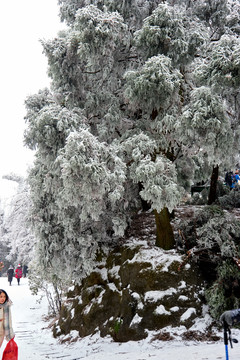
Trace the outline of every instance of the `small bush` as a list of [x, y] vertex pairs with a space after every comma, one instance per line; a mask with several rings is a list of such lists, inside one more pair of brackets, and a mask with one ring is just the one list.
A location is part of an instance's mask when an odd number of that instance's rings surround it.
[[207, 302], [209, 306], [211, 315], [217, 320], [222, 312], [228, 309], [240, 307], [240, 273], [237, 262], [240, 257], [240, 221], [216, 205], [214, 206], [207, 206], [189, 221], [185, 221], [180, 227], [180, 232], [184, 240], [183, 248], [188, 251], [188, 257], [197, 263], [206, 281], [206, 290], [205, 294]]
[[229, 210], [235, 208], [240, 208], [240, 191], [239, 189], [237, 190], [233, 190], [231, 191], [227, 194], [223, 196], [218, 198], [218, 203], [223, 209], [227, 209]]

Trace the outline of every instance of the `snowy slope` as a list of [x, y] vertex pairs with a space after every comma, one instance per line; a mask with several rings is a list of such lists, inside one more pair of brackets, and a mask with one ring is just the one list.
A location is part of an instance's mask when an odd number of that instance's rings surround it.
[[[6, 277], [0, 277], [0, 287], [7, 291], [14, 304], [12, 308], [13, 324], [16, 335], [15, 339], [19, 348], [19, 360], [38, 360], [51, 359], [74, 360], [84, 359], [91, 360], [147, 360], [151, 359], [178, 360], [186, 359], [193, 360], [216, 360], [225, 359], [225, 350], [223, 340], [214, 343], [210, 342], [201, 343], [192, 341], [190, 342], [180, 340], [168, 341], [151, 341], [151, 333], [147, 339], [137, 342], [117, 343], [113, 342], [111, 338], [101, 338], [97, 335], [92, 336], [81, 339], [75, 342], [68, 342], [60, 343], [59, 339], [53, 339], [51, 331], [48, 327], [48, 322], [43, 321], [43, 317], [47, 312], [47, 300], [44, 298], [41, 303], [38, 302], [39, 296], [33, 296], [30, 292], [27, 279], [21, 279], [21, 283], [18, 287], [15, 278], [11, 287], [9, 287]], [[229, 360], [236, 360], [240, 358], [240, 344], [235, 344], [233, 349], [229, 348]], [[240, 331], [236, 329], [232, 329], [233, 337], [240, 338]], [[186, 329], [183, 327], [179, 329], [172, 329], [172, 332], [180, 333]], [[4, 341], [0, 354], [0, 359], [6, 342]], [[72, 336], [77, 335], [72, 332]], [[67, 340], [62, 337], [61, 340]], [[222, 336], [222, 332], [218, 335]]]

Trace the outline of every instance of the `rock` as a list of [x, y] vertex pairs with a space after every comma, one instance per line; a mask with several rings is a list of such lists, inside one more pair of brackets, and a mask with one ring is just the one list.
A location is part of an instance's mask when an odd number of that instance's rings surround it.
[[147, 331], [154, 330], [159, 330], [169, 325], [174, 326], [184, 325], [187, 329], [193, 325], [195, 320], [202, 315], [202, 300], [200, 294], [203, 288], [203, 281], [195, 265], [181, 266], [183, 259], [175, 250], [165, 251], [156, 247], [148, 241], [135, 241], [131, 239], [120, 247], [116, 247], [106, 258], [105, 263], [101, 262], [101, 266], [97, 267], [88, 277], [84, 279], [81, 286], [76, 286], [73, 291], [69, 292], [67, 300], [62, 307], [59, 320], [54, 329], [54, 335], [66, 334], [76, 329], [81, 337], [100, 331], [101, 336], [111, 335], [115, 341], [123, 342], [131, 340], [140, 340], [147, 336]]

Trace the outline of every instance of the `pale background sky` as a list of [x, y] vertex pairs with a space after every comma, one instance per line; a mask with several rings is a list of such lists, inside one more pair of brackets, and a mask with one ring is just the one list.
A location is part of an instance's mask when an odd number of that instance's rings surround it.
[[0, 124], [0, 176], [10, 173], [16, 173], [25, 176], [28, 165], [32, 163], [33, 156], [33, 152], [27, 149], [23, 145], [23, 133], [25, 126], [24, 117], [26, 113], [24, 102], [27, 96], [38, 92], [38, 90], [49, 86], [50, 79], [47, 76], [47, 60], [45, 56], [42, 52], [42, 47], [38, 39], [52, 39], [63, 26], [58, 15], [59, 11], [57, 0], [0, 0], [0, 46], [1, 50], [0, 63], [0, 77], [1, 81], [0, 90], [0, 109], [1, 113]]

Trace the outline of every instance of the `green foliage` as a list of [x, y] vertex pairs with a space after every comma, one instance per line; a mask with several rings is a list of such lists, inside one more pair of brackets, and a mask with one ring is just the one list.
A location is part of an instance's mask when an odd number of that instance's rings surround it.
[[117, 334], [118, 334], [119, 331], [123, 322], [122, 318], [119, 318], [115, 321], [114, 326], [114, 333]]
[[183, 7], [171, 7], [166, 4], [160, 4], [144, 22], [142, 29], [136, 33], [136, 45], [141, 48], [144, 53], [144, 57], [151, 57], [158, 54], [162, 54], [171, 58], [174, 64], [185, 64], [190, 61], [203, 42], [203, 28], [200, 23], [198, 24], [196, 19], [193, 27], [192, 18], [190, 22], [188, 15]]
[[76, 14], [79, 9], [91, 4], [95, 6], [102, 11], [105, 10], [112, 12], [117, 12], [123, 16], [125, 22], [132, 28], [137, 28], [141, 26], [143, 19], [150, 15], [154, 8], [156, 8], [163, 0], [150, 0], [152, 1], [144, 0], [127, 0], [123, 1], [101, 0], [58, 0], [60, 7], [60, 11], [61, 19], [65, 21], [69, 24], [73, 24], [76, 17]]
[[238, 238], [240, 234], [240, 222], [236, 219], [233, 218], [220, 207], [216, 205], [211, 206], [205, 206], [204, 209], [197, 212], [191, 220], [183, 223], [179, 227], [184, 237], [189, 242], [185, 245], [188, 250], [196, 246], [196, 250], [202, 249], [207, 252], [208, 256], [213, 256], [213, 261], [217, 261], [218, 256], [229, 257], [238, 256]]
[[200, 269], [206, 278], [207, 286], [205, 294], [212, 316], [217, 320], [221, 314], [225, 310], [240, 306], [240, 272], [235, 260], [240, 259], [240, 221], [234, 218], [218, 206], [207, 206], [202, 210], [196, 214], [192, 220], [181, 225], [180, 230], [182, 237], [185, 241], [184, 245], [186, 249], [190, 249], [189, 255], [191, 255], [192, 260], [198, 263]]
[[218, 202], [222, 208], [230, 210], [234, 208], [240, 208], [240, 190], [236, 191], [232, 190], [234, 191], [229, 191], [228, 193], [223, 196], [218, 198]]
[[202, 81], [206, 81], [210, 85], [219, 90], [224, 87], [236, 89], [240, 83], [240, 64], [239, 60], [240, 54], [240, 43], [239, 39], [233, 36], [229, 36], [225, 35], [216, 43], [214, 43], [208, 52], [211, 56], [208, 62], [204, 62], [199, 65], [195, 71], [196, 78]]
[[[197, 158], [202, 158], [206, 159], [205, 153], [206, 151], [208, 161], [212, 163], [213, 161], [220, 162], [222, 158], [222, 153], [231, 155], [230, 151], [232, 148], [233, 138], [228, 117], [220, 96], [215, 95], [209, 87], [200, 87], [192, 91], [190, 102], [184, 107], [182, 115], [177, 124], [181, 128], [182, 134], [182, 142], [188, 144], [189, 142], [189, 138], [193, 139], [192, 151], [195, 153]], [[205, 150], [199, 151], [201, 147]]]
[[[97, 141], [95, 137], [87, 130], [83, 130], [72, 134], [68, 138], [63, 153], [58, 157], [58, 161], [61, 168], [63, 183], [63, 189], [60, 197], [58, 201], [61, 208], [66, 209], [70, 207], [74, 207], [80, 211], [78, 216], [81, 221], [86, 222], [89, 218], [95, 221], [99, 221], [101, 215], [109, 211], [113, 212], [119, 208], [119, 203], [124, 193], [124, 183], [126, 179], [126, 166], [117, 155], [114, 147], [110, 147], [103, 143]], [[125, 223], [121, 230], [116, 228], [114, 233], [124, 235]]]
[[153, 109], [166, 109], [173, 103], [178, 93], [181, 82], [181, 75], [178, 70], [174, 69], [171, 64], [171, 60], [167, 57], [162, 55], [151, 57], [143, 66], [143, 67], [136, 71], [130, 71], [125, 74], [127, 84], [126, 87], [126, 96], [132, 101], [134, 106], [140, 107], [143, 109], [151, 113]]
[[219, 38], [223, 33], [224, 32], [227, 21], [228, 15], [229, 17], [228, 1], [226, 0], [211, 0], [206, 2], [206, 1], [197, 0], [194, 9], [194, 11], [199, 18], [205, 22], [207, 26], [211, 29], [211, 37], [215, 39], [215, 38]]
[[131, 36], [123, 19], [118, 13], [112, 13], [101, 11], [96, 7], [91, 5], [79, 10], [74, 21], [74, 25], [67, 31], [61, 33], [58, 38], [47, 41], [42, 41], [44, 52], [47, 55], [49, 63], [49, 74], [52, 79], [54, 87], [57, 91], [58, 96], [63, 104], [71, 108], [75, 107], [79, 107], [83, 109], [85, 114], [88, 118], [101, 119], [108, 113], [118, 115], [119, 99], [115, 94], [121, 87], [122, 76], [125, 71], [125, 59], [128, 55]]
[[[111, 55], [111, 52], [115, 50], [121, 43], [121, 38], [124, 43], [127, 39], [126, 35], [127, 27], [124, 23], [122, 18], [117, 12], [103, 12], [94, 6], [90, 5], [78, 11], [74, 24], [74, 30], [70, 36], [70, 44], [74, 47], [78, 46], [77, 52], [81, 60], [84, 54], [83, 58], [90, 55], [100, 55], [103, 57]], [[109, 48], [109, 44], [112, 44], [111, 48]]]
[[143, 190], [141, 190], [140, 194], [143, 199], [150, 202], [153, 208], [160, 212], [166, 206], [169, 210], [171, 212], [181, 200], [182, 195], [181, 188], [175, 183], [176, 173], [175, 168], [171, 162], [163, 157], [158, 156], [154, 162], [148, 157], [145, 158], [131, 166], [130, 170], [132, 178], [135, 182], [139, 182], [144, 184]]
[[215, 319], [219, 319], [220, 315], [225, 311], [240, 307], [240, 273], [239, 269], [233, 261], [227, 259], [220, 264], [217, 269], [217, 280], [213, 284], [213, 285], [206, 290], [205, 294], [210, 310], [211, 314]]

